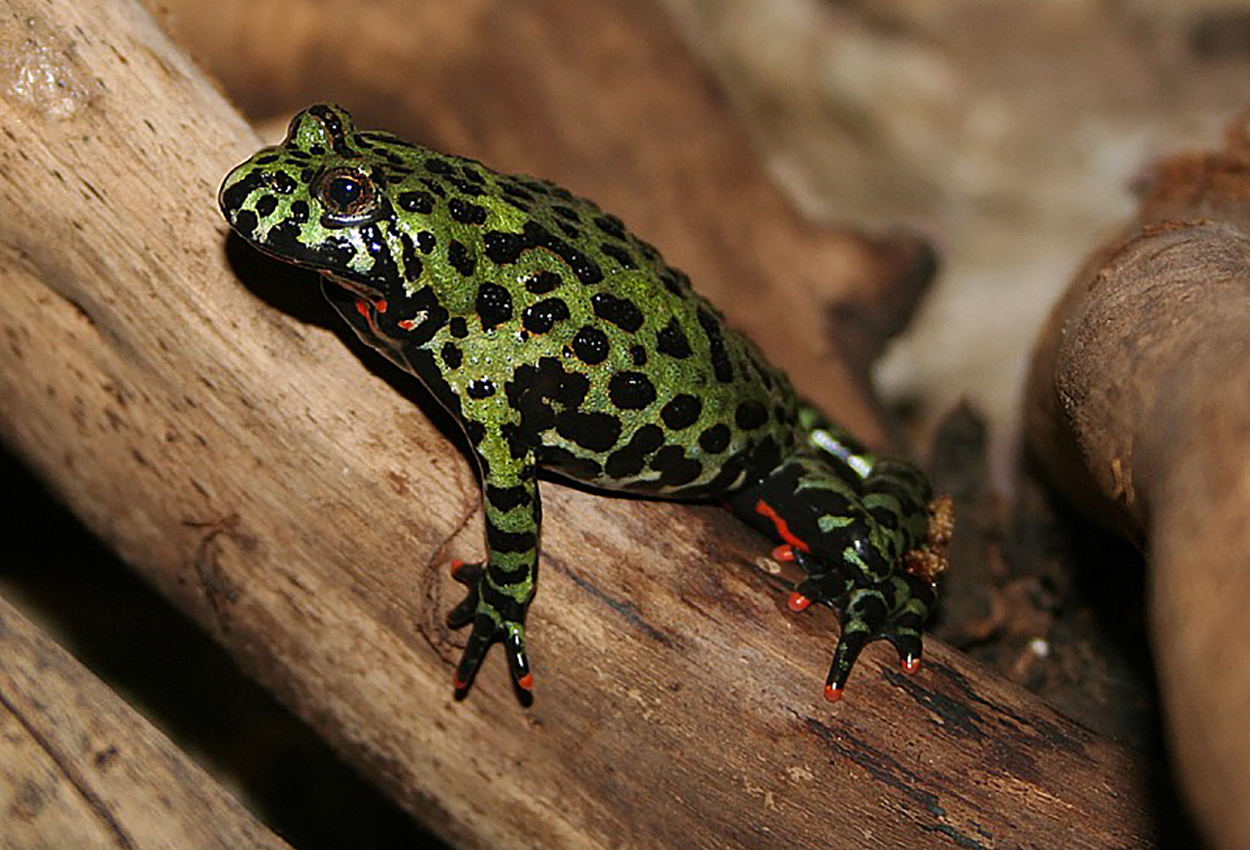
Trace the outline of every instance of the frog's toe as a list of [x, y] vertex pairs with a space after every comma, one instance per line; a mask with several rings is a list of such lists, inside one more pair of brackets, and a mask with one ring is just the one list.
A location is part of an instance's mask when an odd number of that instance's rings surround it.
[[473, 627], [454, 676], [453, 683], [457, 698], [462, 698], [467, 695], [488, 649], [497, 638], [496, 625], [489, 615], [482, 613], [472, 617]]
[[479, 585], [484, 573], [483, 565], [479, 563], [455, 560], [451, 561], [451, 574], [454, 580], [466, 586], [468, 591], [464, 599], [447, 614], [448, 625], [454, 629], [458, 629], [474, 621], [480, 597]]
[[845, 583], [836, 575], [829, 572], [810, 575], [796, 585], [787, 603], [790, 610], [798, 613], [804, 611], [814, 603], [822, 603], [837, 607], [838, 600], [845, 595]]
[[908, 674], [915, 673], [919, 669], [923, 652], [922, 634], [924, 626], [936, 601], [936, 597], [932, 584], [920, 578], [908, 575], [902, 578], [906, 590], [900, 589], [900, 598], [890, 618], [884, 635], [894, 646], [899, 656], [901, 669]]
[[503, 642], [512, 679], [523, 695], [529, 694], [533, 686], [533, 678], [525, 648], [524, 608], [520, 607], [510, 613], [511, 618], [497, 607], [483, 602], [481, 589], [486, 577], [486, 566], [482, 563], [452, 561], [452, 577], [469, 589], [465, 597], [448, 615], [447, 620], [452, 629], [472, 624], [472, 629], [456, 670], [453, 681], [457, 699], [466, 696], [489, 649], [496, 642]]
[[533, 685], [533, 678], [525, 648], [525, 628], [523, 623], [509, 622], [505, 624], [506, 635], [503, 639], [505, 646], [510, 671], [516, 686], [526, 693], [531, 692]]
[[858, 628], [853, 628], [851, 623], [845, 621], [837, 644], [825, 685], [825, 696], [828, 701], [835, 702], [841, 698], [851, 671], [863, 648], [869, 642], [870, 634], [866, 626], [859, 622]]

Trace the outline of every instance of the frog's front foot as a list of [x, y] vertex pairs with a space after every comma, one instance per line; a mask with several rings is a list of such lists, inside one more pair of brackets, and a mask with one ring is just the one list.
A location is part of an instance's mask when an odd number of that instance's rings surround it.
[[503, 605], [486, 598], [483, 592], [487, 580], [485, 564], [452, 561], [452, 577], [469, 588], [466, 596], [448, 615], [448, 625], [455, 630], [472, 623], [472, 630], [454, 676], [454, 686], [457, 699], [462, 699], [468, 694], [476, 674], [489, 648], [498, 641], [504, 644], [513, 681], [523, 695], [529, 695], [533, 685], [533, 679], [525, 649], [524, 607], [519, 605]]
[[903, 572], [872, 584], [853, 584], [849, 589], [841, 577], [833, 574], [811, 575], [797, 586], [789, 601], [789, 607], [796, 612], [804, 610], [817, 601], [841, 610], [841, 632], [826, 681], [825, 697], [832, 702], [840, 699], [851, 671], [863, 648], [872, 641], [883, 639], [890, 641], [898, 652], [901, 670], [910, 674], [919, 669], [922, 652], [922, 629], [936, 598], [932, 584], [918, 577]]

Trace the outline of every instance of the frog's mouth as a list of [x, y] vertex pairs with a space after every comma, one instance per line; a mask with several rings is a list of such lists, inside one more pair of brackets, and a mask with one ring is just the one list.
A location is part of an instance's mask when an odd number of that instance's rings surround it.
[[322, 276], [327, 280], [341, 287], [351, 293], [368, 300], [374, 300], [381, 296], [381, 291], [370, 285], [323, 269], [319, 269]]

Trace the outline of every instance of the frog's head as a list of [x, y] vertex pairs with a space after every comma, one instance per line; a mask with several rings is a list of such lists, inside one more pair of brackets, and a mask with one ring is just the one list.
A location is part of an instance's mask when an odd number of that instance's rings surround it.
[[250, 244], [278, 258], [322, 272], [337, 283], [363, 296], [384, 296], [390, 286], [403, 278], [387, 242], [395, 214], [385, 190], [384, 159], [373, 153], [369, 141], [357, 133], [346, 110], [330, 105], [315, 105], [294, 116], [283, 143], [262, 150], [230, 172], [219, 190], [219, 205], [229, 224]]

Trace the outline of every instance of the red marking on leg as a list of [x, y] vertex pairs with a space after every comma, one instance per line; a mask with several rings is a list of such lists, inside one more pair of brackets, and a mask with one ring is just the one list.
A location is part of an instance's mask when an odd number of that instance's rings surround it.
[[805, 552], [811, 552], [809, 545], [796, 536], [789, 528], [787, 522], [768, 503], [761, 499], [757, 503], [755, 507], [756, 512], [764, 516], [772, 521], [780, 537], [791, 545]]
[[379, 313], [386, 313], [389, 306], [387, 301], [383, 299], [376, 302], [374, 305], [375, 310]]
[[466, 564], [462, 559], [452, 559], [450, 563], [450, 570], [453, 576]]
[[464, 691], [467, 687], [467, 681], [461, 679], [458, 671], [453, 673], [453, 686], [456, 691]]
[[397, 322], [397, 324], [401, 329], [409, 331], [413, 330], [418, 325], [418, 321], [415, 319], [404, 319]]
[[921, 658], [914, 656], [909, 656], [901, 661], [901, 670], [905, 673], [909, 675], [915, 674], [920, 669], [921, 663]]
[[796, 557], [794, 553], [793, 548], [790, 544], [783, 544], [776, 547], [772, 552], [772, 557], [779, 562], [791, 562], [795, 561]]
[[516, 681], [519, 687], [526, 691], [532, 690], [533, 684], [533, 677], [532, 673], [526, 673]]
[[[357, 310], [366, 320], [373, 335], [379, 335], [373, 310], [377, 308], [377, 305], [372, 305], [364, 299], [358, 299], [355, 306]], [[379, 302], [384, 308], [386, 305], [386, 301]]]
[[843, 689], [831, 684], [826, 686], [825, 691], [825, 696], [826, 700], [832, 703], [837, 702], [842, 698], [843, 693]]
[[791, 594], [787, 603], [790, 610], [797, 613], [803, 612], [813, 604], [813, 601], [797, 591]]

